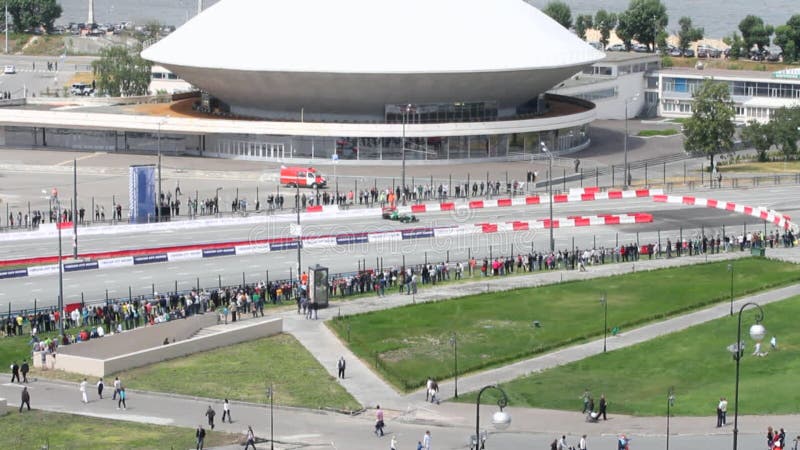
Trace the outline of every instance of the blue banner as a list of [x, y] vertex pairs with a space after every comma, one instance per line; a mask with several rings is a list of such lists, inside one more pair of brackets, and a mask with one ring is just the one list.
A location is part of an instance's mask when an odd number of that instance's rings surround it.
[[168, 258], [166, 253], [162, 254], [144, 255], [138, 256], [134, 256], [133, 261], [134, 265], [154, 263], [167, 262]]
[[0, 279], [15, 278], [28, 276], [28, 272], [26, 268], [21, 268], [23, 269], [18, 269], [0, 270]]
[[368, 243], [368, 236], [365, 232], [361, 234], [357, 234], [337, 235], [336, 237], [337, 245], [342, 245], [357, 244]]
[[288, 242], [270, 243], [270, 251], [279, 251], [284, 250], [297, 249], [298, 245], [298, 241], [286, 241]]
[[155, 181], [155, 165], [129, 166], [129, 203], [130, 211], [129, 215], [131, 223], [144, 223], [148, 222], [149, 218], [155, 216], [155, 198], [156, 194]]
[[206, 249], [202, 249], [202, 257], [205, 258], [209, 257], [226, 256], [231, 256], [236, 254], [234, 247], [227, 247], [229, 248]]
[[403, 240], [411, 239], [430, 238], [434, 237], [434, 229], [423, 229], [405, 230], [401, 231]]
[[72, 272], [77, 271], [98, 269], [99, 265], [98, 261], [88, 261], [86, 262], [80, 262], [74, 263], [64, 264], [63, 269], [64, 272]]

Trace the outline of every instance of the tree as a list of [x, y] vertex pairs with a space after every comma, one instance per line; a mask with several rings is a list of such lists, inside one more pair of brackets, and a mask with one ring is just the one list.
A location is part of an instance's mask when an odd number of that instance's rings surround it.
[[775, 145], [784, 155], [787, 160], [797, 154], [798, 149], [797, 142], [800, 137], [800, 131], [797, 130], [800, 125], [800, 107], [787, 108], [783, 107], [775, 111], [769, 124], [771, 129], [773, 141]]
[[593, 19], [592, 15], [587, 14], [585, 15], [580, 15], [576, 18], [575, 25], [575, 29], [577, 36], [584, 40], [586, 39], [586, 30], [593, 27]]
[[742, 139], [750, 144], [758, 151], [759, 157], [759, 161], [766, 161], [766, 152], [773, 146], [773, 140], [771, 126], [768, 124], [762, 124], [753, 120], [748, 123], [742, 130]]
[[629, 8], [619, 16], [618, 36], [621, 31], [626, 36], [650, 47], [655, 53], [658, 33], [665, 29], [668, 22], [668, 18], [665, 7], [660, 0], [631, 0]]
[[770, 38], [774, 31], [772, 25], [765, 25], [763, 21], [760, 17], [753, 15], [748, 15], [740, 22], [739, 27], [747, 53], [755, 46], [761, 51], [770, 44]]
[[690, 17], [684, 16], [679, 21], [680, 29], [678, 33], [679, 43], [679, 47], [682, 52], [686, 50], [690, 45], [693, 42], [703, 39], [704, 32], [704, 28], [693, 27], [692, 20]]
[[695, 93], [692, 107], [693, 111], [692, 116], [684, 122], [684, 146], [687, 151], [710, 156], [711, 167], [714, 167], [714, 155], [731, 151], [733, 147], [733, 139], [735, 128], [733, 121], [735, 112], [730, 96], [728, 84], [723, 82], [717, 82], [712, 79], [705, 79]]
[[601, 35], [600, 40], [604, 48], [608, 45], [611, 31], [617, 26], [617, 15], [614, 13], [610, 13], [603, 9], [601, 9], [596, 14], [594, 22], [594, 25]]
[[107, 95], [112, 97], [146, 95], [151, 77], [151, 63], [140, 56], [141, 46], [137, 46], [133, 51], [123, 46], [115, 46], [102, 49], [100, 59], [92, 61], [93, 71], [95, 76], [98, 95]]
[[561, 1], [556, 0], [548, 3], [543, 12], [567, 29], [572, 28], [572, 20], [571, 11], [568, 5]]
[[626, 50], [631, 50], [631, 41], [633, 40], [634, 36], [630, 23], [631, 18], [625, 11], [617, 16], [618, 24], [616, 29], [616, 33], [617, 37], [621, 40], [625, 46]]
[[731, 36], [723, 38], [723, 41], [725, 44], [730, 46], [730, 51], [729, 55], [730, 59], [735, 60], [742, 56], [743, 52], [744, 42], [741, 37], [737, 32], [733, 32]]
[[61, 16], [62, 12], [61, 6], [54, 0], [7, 0], [8, 12], [11, 15], [14, 27], [17, 31], [32, 30], [42, 26], [47, 32], [52, 31], [55, 20]]
[[775, 28], [775, 33], [774, 44], [781, 48], [784, 62], [794, 62], [800, 59], [800, 14], [796, 14], [789, 19], [786, 24]]

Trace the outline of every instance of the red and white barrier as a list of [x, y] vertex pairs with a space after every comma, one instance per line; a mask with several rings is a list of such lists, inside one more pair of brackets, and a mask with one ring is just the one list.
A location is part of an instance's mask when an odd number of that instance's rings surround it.
[[653, 195], [653, 201], [656, 202], [696, 206], [701, 206], [734, 212], [745, 215], [751, 216], [772, 223], [781, 228], [788, 229], [793, 226], [790, 217], [772, 210], [762, 207], [754, 207], [736, 203], [703, 198], [691, 196]]
[[[549, 202], [549, 196], [529, 195], [531, 196], [508, 198], [470, 200], [463, 203], [447, 202], [436, 204], [419, 204], [398, 207], [398, 213], [420, 213], [459, 210], [467, 210], [545, 204]], [[571, 189], [569, 194], [559, 194], [553, 195], [553, 203], [567, 203], [600, 200], [610, 200], [621, 199], [644, 198], [663, 194], [663, 189], [617, 190], [600, 192], [598, 188], [584, 188], [582, 189]]]
[[487, 233], [530, 230], [539, 229], [581, 227], [603, 225], [616, 225], [625, 224], [648, 223], [653, 222], [653, 215], [645, 213], [626, 213], [628, 214], [610, 215], [586, 216], [572, 216], [561, 218], [554, 218], [551, 224], [550, 218], [539, 219], [528, 221], [516, 221], [500, 223], [478, 223], [471, 226], [476, 228], [481, 233]]

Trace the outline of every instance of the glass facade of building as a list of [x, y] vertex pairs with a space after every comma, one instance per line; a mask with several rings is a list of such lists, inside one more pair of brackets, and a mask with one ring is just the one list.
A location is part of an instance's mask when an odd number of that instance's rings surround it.
[[[374, 160], [397, 161], [402, 160], [402, 138], [393, 137], [375, 138], [304, 136], [208, 134], [204, 136], [161, 133], [160, 137], [154, 133], [13, 127], [5, 127], [6, 146], [41, 147], [114, 152], [146, 153], [155, 152], [159, 147], [166, 154], [183, 154], [264, 161], [280, 161], [293, 158], [330, 160], [333, 154], [337, 154], [340, 160]], [[510, 159], [524, 159], [540, 153], [540, 143], [544, 142], [555, 154], [580, 148], [589, 142], [588, 125], [539, 132], [418, 138], [412, 136], [406, 139], [405, 160], [476, 160], [489, 158]]]

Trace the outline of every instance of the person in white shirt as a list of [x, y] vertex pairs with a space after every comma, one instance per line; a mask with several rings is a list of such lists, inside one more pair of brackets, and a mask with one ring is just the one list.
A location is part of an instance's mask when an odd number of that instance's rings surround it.
[[229, 423], [232, 423], [230, 408], [230, 405], [228, 399], [226, 398], [223, 403], [223, 411], [222, 422], [224, 423], [227, 416], [227, 418]]
[[584, 434], [579, 441], [578, 450], [587, 450], [587, 442], [586, 435]]
[[426, 431], [422, 441], [423, 447], [424, 450], [431, 450], [431, 436], [430, 431]]
[[84, 403], [88, 403], [87, 392], [86, 393], [87, 383], [88, 385], [87, 380], [85, 377], [84, 379], [80, 384], [80, 391], [82, 395], [82, 402]]

